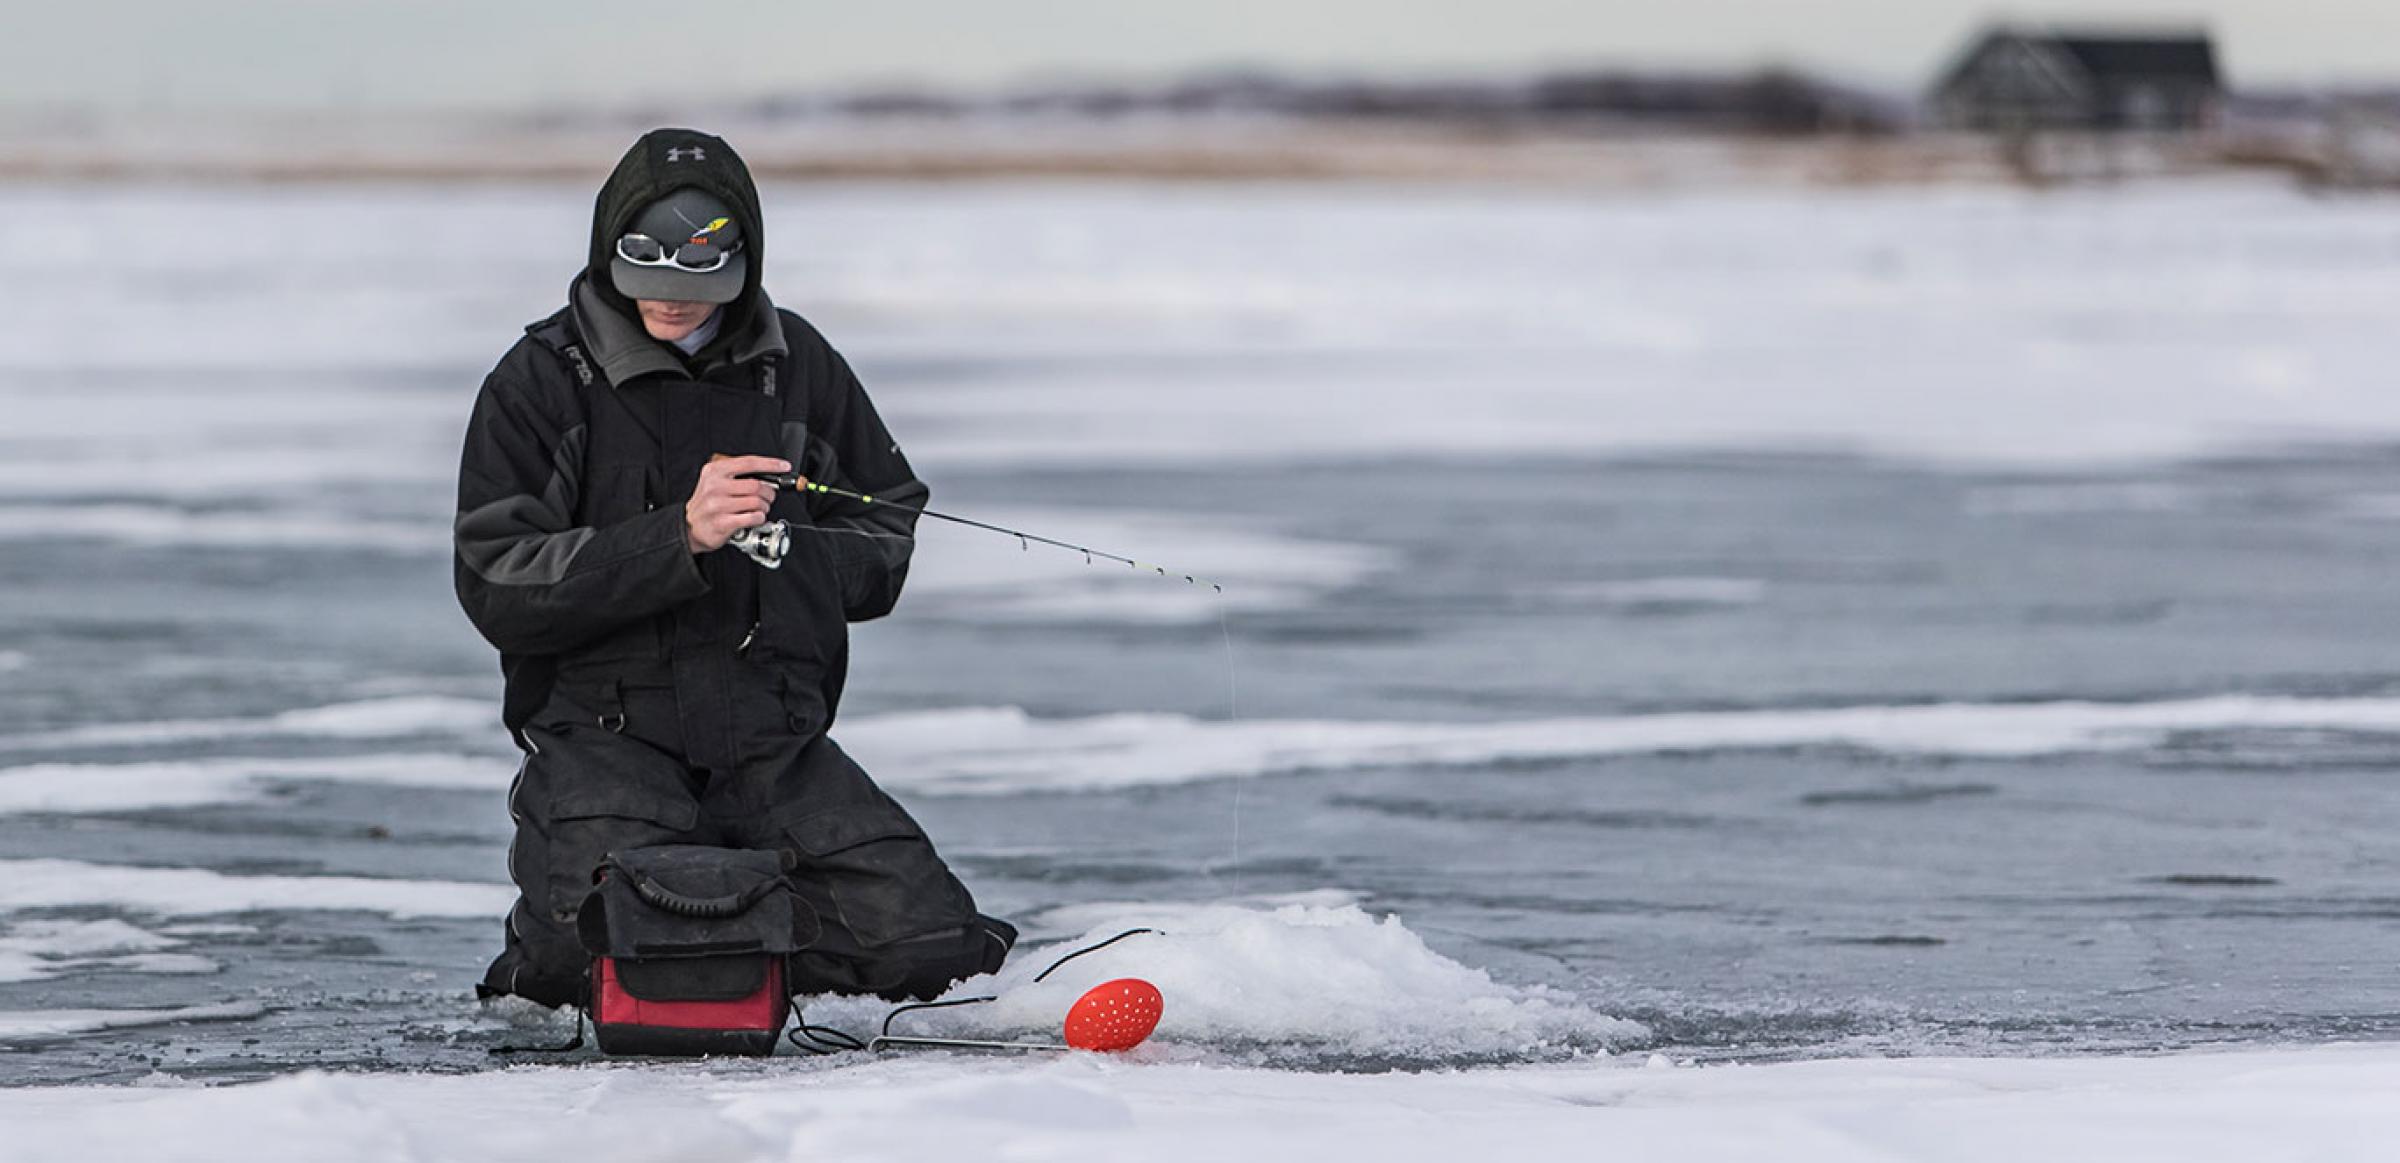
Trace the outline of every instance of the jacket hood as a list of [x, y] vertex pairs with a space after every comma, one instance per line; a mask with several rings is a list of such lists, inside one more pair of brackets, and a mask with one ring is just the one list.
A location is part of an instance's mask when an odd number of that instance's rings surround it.
[[721, 138], [689, 129], [661, 128], [642, 135], [625, 154], [598, 193], [583, 286], [628, 319], [639, 318], [631, 300], [616, 290], [610, 271], [616, 240], [625, 233], [642, 209], [670, 192], [685, 188], [703, 189], [732, 207], [740, 227], [748, 263], [743, 292], [722, 309], [730, 313], [723, 326], [725, 335], [745, 331], [762, 283], [764, 234], [760, 202], [753, 178], [739, 155]]
[[[651, 340], [630, 309], [617, 310], [603, 300], [600, 285], [587, 275], [578, 277], [571, 283], [568, 309], [573, 325], [607, 382], [622, 385], [646, 374], [678, 375], [694, 370], [689, 362], [678, 358], [668, 345]], [[742, 321], [738, 331], [729, 323], [709, 346], [693, 358], [705, 368], [720, 363], [746, 363], [769, 356], [782, 357], [789, 351], [777, 310], [762, 288], [741, 303], [726, 304], [719, 309]]]

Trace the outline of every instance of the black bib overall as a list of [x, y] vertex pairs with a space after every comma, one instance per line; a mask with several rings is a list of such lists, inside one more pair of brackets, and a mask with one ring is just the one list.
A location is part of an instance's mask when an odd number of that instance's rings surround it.
[[[517, 994], [551, 1006], [582, 1001], [586, 958], [574, 933], [576, 909], [610, 851], [660, 844], [702, 844], [795, 852], [799, 891], [824, 922], [821, 941], [791, 959], [791, 990], [932, 997], [961, 977], [997, 969], [1015, 935], [1007, 924], [983, 916], [916, 823], [825, 734], [838, 704], [848, 642], [834, 531], [816, 530], [804, 498], [786, 491], [770, 514], [793, 525], [792, 547], [779, 570], [767, 570], [729, 547], [697, 558], [707, 591], [654, 616], [631, 621], [569, 651], [533, 660], [549, 680], [512, 672], [512, 695], [532, 691], [539, 704], [514, 709], [526, 758], [509, 797], [516, 828], [508, 870], [522, 893], [507, 922], [507, 946], [487, 972], [481, 992]], [[813, 392], [786, 360], [764, 359], [688, 377], [646, 374], [623, 386], [599, 380], [562, 317], [532, 329], [530, 338], [555, 352], [586, 402], [577, 525], [599, 528], [684, 503], [712, 455], [767, 455], [809, 465]]]

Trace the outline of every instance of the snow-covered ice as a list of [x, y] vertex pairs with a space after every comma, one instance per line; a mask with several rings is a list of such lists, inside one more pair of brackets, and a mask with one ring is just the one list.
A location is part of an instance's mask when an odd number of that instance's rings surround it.
[[[771, 189], [768, 211], [791, 221], [768, 282], [861, 357], [885, 412], [928, 468], [1641, 452], [1694, 447], [1849, 448], [1906, 458], [2052, 465], [2181, 457], [2265, 440], [2385, 440], [2400, 432], [2400, 402], [2381, 389], [2400, 276], [2383, 260], [2400, 228], [2375, 203], [2325, 203], [2268, 183], [2232, 183], [2033, 194], [2008, 190], [1698, 193], [1670, 198], [1320, 187], [1180, 188]], [[179, 497], [267, 497], [304, 485], [442, 486], [463, 420], [458, 392], [406, 387], [437, 377], [465, 389], [525, 322], [552, 309], [578, 254], [589, 194], [570, 189], [229, 191], [18, 187], [0, 192], [1, 254], [0, 276], [103, 245], [121, 267], [25, 301], [0, 326], [11, 456], [0, 463], [0, 494], [77, 498], [92, 490], [69, 471], [98, 407], [110, 418], [113, 451], [150, 470], [110, 490]], [[418, 243], [469, 214], [497, 241], [471, 281]], [[237, 239], [308, 236], [309, 263]], [[120, 343], [80, 343], [81, 319], [120, 319]], [[964, 383], [914, 370], [973, 359], [990, 367]], [[198, 215], [219, 225], [207, 238], [185, 228]], [[61, 394], [69, 373], [100, 382]], [[173, 377], [209, 372], [199, 392]]]
[[[9, 1043], [61, 1038], [97, 1031], [207, 1021], [227, 1021], [255, 1018], [264, 1011], [257, 1003], [228, 1003], [215, 1005], [153, 1009], [0, 1011], [0, 1047]], [[0, 1146], [0, 1153], [11, 1149], [7, 1146]]]
[[330, 548], [424, 555], [449, 552], [448, 530], [436, 520], [414, 523], [264, 508], [183, 510], [155, 504], [63, 502], [0, 506], [0, 540], [42, 541], [72, 537], [147, 547], [266, 547], [286, 549]]
[[1699, 607], [1730, 607], [1752, 605], [1764, 600], [1770, 587], [1766, 581], [1753, 578], [1672, 576], [1648, 578], [1574, 583], [1549, 590], [1549, 596], [1569, 601], [1630, 610]]
[[[2358, 1045], [2134, 1057], [1844, 1059], [1699, 1067], [1604, 1048], [1639, 1029], [1538, 989], [1509, 988], [1431, 951], [1398, 921], [1325, 894], [1262, 906], [1075, 905], [1040, 918], [1049, 934], [995, 982], [968, 981], [956, 992], [1001, 987], [1002, 1003], [904, 1017], [905, 1029], [1047, 1038], [1077, 992], [1112, 976], [1142, 976], [1163, 985], [1167, 1014], [1152, 1042], [1125, 1055], [1003, 1056], [934, 1050], [694, 1063], [625, 1062], [523, 1067], [469, 1075], [303, 1072], [245, 1085], [66, 1086], [0, 1091], [0, 1159], [421, 1160], [560, 1155], [589, 1160], [911, 1160], [962, 1152], [1009, 1159], [1368, 1159], [1450, 1161], [1482, 1155], [1882, 1163], [1889, 1159], [1993, 1160], [2106, 1158], [2112, 1163], [2256, 1163], [2259, 1159], [2380, 1160], [2400, 1126], [2400, 1049]], [[170, 1038], [190, 1023], [258, 1018], [257, 1002], [146, 1009], [0, 1012], [0, 1044], [37, 1043], [105, 1029], [149, 1027]], [[1389, 1069], [1382, 1059], [1465, 1061], [1547, 1039], [1578, 1050], [1550, 1062], [1493, 1068]], [[64, 952], [156, 944], [136, 930], [26, 929]], [[1310, 1073], [1256, 1064], [1259, 1048], [1329, 1052], [1353, 1070]], [[1048, 983], [1032, 983], [1036, 967], [1136, 922], [1162, 927], [1066, 964]], [[869, 1002], [816, 1002], [809, 1018], [864, 1029], [883, 1008]]]
[[2331, 1046], [2142, 1058], [1842, 1060], [1687, 1068], [1614, 1060], [1493, 1070], [1315, 1075], [1236, 1066], [1144, 1063], [1103, 1056], [1021, 1059], [924, 1054], [873, 1062], [529, 1067], [469, 1076], [305, 1073], [233, 1088], [44, 1088], [0, 1092], [1, 1158], [314, 1163], [330, 1159], [415, 1161], [537, 1157], [608, 1163], [677, 1159], [738, 1163], [910, 1161], [961, 1156], [1026, 1160], [1136, 1159], [1166, 1163], [1248, 1160], [1673, 1159], [1690, 1163], [2093, 1160], [2121, 1163], [2381, 1162], [2400, 1133], [2400, 1052], [2385, 1046]]
[[225, 758], [123, 763], [58, 763], [0, 767], [0, 814], [40, 812], [68, 813], [190, 807], [254, 799], [277, 781], [378, 784], [382, 785], [489, 791], [505, 788], [511, 770], [506, 763], [483, 757], [435, 753], [390, 753], [319, 758]]
[[[1249, 718], [1229, 721], [1158, 712], [1042, 719], [1017, 708], [954, 708], [845, 718], [836, 737], [886, 784], [918, 795], [963, 795], [1083, 791], [1334, 770], [1805, 748], [1844, 748], [1903, 757], [2017, 759], [2150, 748], [2175, 733], [2308, 730], [2400, 735], [2400, 699], [2229, 695], [2153, 702], [1938, 703], [1439, 723]], [[239, 802], [277, 781], [355, 783], [478, 791], [504, 789], [511, 767], [507, 758], [433, 752], [302, 759], [234, 757], [102, 764], [39, 763], [0, 768], [0, 812], [93, 812]], [[447, 735], [461, 744], [494, 736], [489, 706], [441, 696], [408, 696], [331, 705], [254, 718], [90, 726], [36, 735], [0, 736], [0, 751], [97, 744], [115, 746], [294, 737], [361, 741]]]
[[2400, 699], [2218, 696], [2158, 702], [1877, 705], [1815, 709], [1705, 712], [1471, 723], [1240, 720], [1210, 721], [1177, 714], [1123, 714], [1074, 719], [1039, 719], [1013, 708], [959, 709], [862, 717], [843, 726], [840, 739], [889, 785], [927, 793], [958, 794], [1092, 790], [1323, 770], [1818, 747], [1934, 757], [2017, 758], [2145, 748], [2178, 731], [2313, 729], [2400, 733]]
[[[1095, 985], [1120, 977], [1138, 977], [1159, 986], [1168, 1000], [1156, 1038], [1292, 1062], [1454, 1062], [1554, 1057], [1572, 1051], [1597, 1051], [1648, 1034], [1642, 1026], [1597, 1013], [1554, 989], [1504, 986], [1488, 974], [1438, 954], [1395, 916], [1373, 917], [1356, 904], [1317, 894], [1266, 908], [1230, 904], [1176, 905], [1155, 902], [1073, 906], [1038, 917], [1046, 927], [1076, 926], [1080, 932], [1023, 949], [999, 975], [960, 982], [946, 997], [998, 996], [993, 1004], [930, 1011], [904, 1019], [894, 1032], [982, 1038], [1035, 1038], [1057, 1043], [1059, 1021], [1073, 1001]], [[871, 1030], [886, 1008], [870, 999], [824, 999], [808, 1008], [810, 1021]], [[1033, 981], [1060, 958], [1136, 928], [1152, 929], [1060, 964], [1044, 981]]]
[[[1349, 187], [781, 187], [767, 193], [782, 230], [769, 282], [849, 352], [942, 505], [1227, 582], [1226, 598], [930, 525], [906, 611], [1004, 648], [1082, 621], [1128, 637], [1248, 614], [1340, 606], [1345, 593], [1447, 561], [1445, 545], [1356, 542], [1312, 519], [1305, 477], [1240, 521], [1208, 517], [1210, 497], [1072, 503], [1071, 473], [1204, 467], [1212, 479], [1330, 464], [1625, 463], [1702, 449], [1855, 451], [1912, 463], [2024, 470], [1964, 494], [1965, 514], [1996, 538], [2057, 518], [2206, 518], [2228, 495], [2145, 472], [2195, 454], [2400, 438], [2390, 336], [2400, 327], [2400, 222], [2385, 205], [2237, 184], [2034, 193], [1996, 190], [1640, 196]], [[2144, 1058], [1846, 1060], [1686, 1069], [1602, 1054], [1626, 1034], [1604, 991], [1509, 984], [1353, 900], [1037, 906], [1030, 946], [1061, 950], [1136, 922], [1166, 929], [1035, 989], [1020, 958], [1003, 1005], [924, 1020], [965, 1030], [1040, 1031], [1073, 985], [1133, 963], [1169, 987], [1158, 1046], [1125, 1059], [1012, 1060], [934, 1054], [884, 1061], [530, 1067], [466, 1077], [300, 1073], [245, 1087], [0, 1092], [0, 1158], [850, 1158], [1359, 1158], [1992, 1159], [2381, 1159], [2399, 1130], [2400, 1051], [2342, 1045]], [[0, 319], [0, 548], [22, 563], [72, 547], [150, 566], [189, 550], [227, 591], [286, 561], [345, 578], [346, 555], [437, 576], [465, 399], [520, 324], [553, 308], [581, 244], [589, 191], [561, 187], [204, 189], [11, 187], [0, 198], [0, 279], [49, 287]], [[2400, 735], [2400, 710], [2360, 622], [2321, 626], [2302, 599], [2275, 610], [2289, 636], [2207, 637], [2263, 621], [2214, 591], [2185, 601], [2202, 645], [2110, 671], [2125, 637], [1992, 645], [2025, 624], [1996, 616], [1973, 666], [1814, 700], [1817, 671], [1761, 693], [1671, 681], [1697, 622], [1773, 616], [1811, 589], [1742, 546], [1692, 546], [1508, 596], [1604, 614], [1667, 678], [1658, 704], [1766, 709], [1604, 714], [1576, 702], [1325, 711], [1223, 723], [1132, 698], [1026, 713], [1035, 696], [901, 686], [906, 701], [849, 706], [838, 736], [906, 797], [1133, 790], [1183, 811], [1171, 785], [1315, 771], [1699, 753], [1835, 750], [1930, 762], [2139, 755], [2185, 733]], [[98, 719], [53, 699], [36, 726], [0, 726], [0, 816], [21, 835], [126, 822], [36, 815], [241, 805], [288, 781], [497, 794], [509, 767], [496, 713], [430, 651], [331, 691], [312, 678]], [[79, 989], [110, 974], [211, 989], [223, 914], [342, 910], [488, 933], [513, 894], [502, 884], [408, 877], [340, 848], [316, 877], [54, 859], [0, 859], [0, 979]], [[1987, 920], [1950, 946], [1805, 945], [1854, 931], [1847, 914], [1781, 948], [1753, 942], [1776, 922], [1653, 914], [1578, 938], [1614, 957], [1631, 930], [1742, 958], [1860, 957], [1859, 993], [1901, 957], [1973, 959], [2077, 925], [2124, 952], [2064, 975], [2081, 989], [2212, 989], [2194, 956], [2230, 922], [2211, 888], [2129, 881], [2185, 871], [2130, 859], [2042, 896], [2042, 923]], [[2170, 855], [2289, 889], [2247, 907], [2313, 942], [2382, 921], [2373, 859], [2322, 876], [2304, 853], [2245, 846], [2196, 808]], [[31, 1045], [267, 1015], [231, 987], [198, 1005], [59, 1003], [0, 1012], [0, 1041]], [[231, 610], [142, 612], [189, 631], [192, 674], [220, 680], [275, 650]], [[123, 627], [52, 609], [0, 654], [12, 690]], [[2276, 502], [2366, 527], [2393, 512], [2388, 481]], [[1507, 1059], [1512, 1068], [1335, 1074], [1258, 1067], [1282, 1053], [1343, 1066]], [[2370, 1015], [2347, 967], [2309, 982], [2312, 1015]], [[488, 241], [469, 279], [433, 239], [471, 217]], [[131, 471], [101, 482], [80, 473], [97, 426]], [[1939, 927], [1905, 909], [1856, 922], [1867, 941]], [[2171, 898], [2137, 924], [2088, 903], [2134, 890]], [[2107, 604], [2146, 580], [2098, 572], [2067, 600]], [[1991, 612], [1945, 590], [1915, 631]], [[227, 860], [246, 836], [194, 835], [182, 860]], [[1904, 557], [1873, 538], [1808, 567]], [[2067, 803], [2059, 820], [2133, 819], [2139, 808]], [[933, 808], [1028, 815], [1047, 807], [989, 799]], [[1649, 905], [1725, 904], [1679, 881]], [[985, 509], [971, 498], [1003, 477], [1024, 499]], [[872, 1010], [827, 1002], [812, 1017], [850, 1020]], [[1589, 843], [1656, 841], [1620, 828]]]
[[216, 970], [216, 963], [192, 954], [167, 952], [184, 943], [176, 937], [136, 927], [122, 920], [0, 919], [0, 982], [40, 980], [63, 975], [96, 971], [135, 972], [204, 973]]
[[334, 876], [231, 875], [203, 869], [135, 867], [53, 859], [0, 860], [0, 910], [106, 906], [157, 916], [194, 916], [261, 910], [358, 910], [398, 917], [452, 916], [461, 917], [500, 916], [515, 898], [514, 888], [495, 884]]
[[2112, 513], [2156, 513], [2185, 511], [2207, 502], [2208, 496], [2190, 487], [2155, 481], [2131, 479], [2106, 481], [2024, 483], [1987, 487], [1970, 492], [1965, 499], [1970, 514], [2004, 516]]
[[486, 702], [455, 697], [423, 695], [368, 699], [288, 711], [260, 717], [199, 720], [160, 720], [0, 735], [0, 751], [103, 746], [153, 746], [242, 739], [325, 739], [354, 741], [396, 739], [427, 735], [488, 738], [499, 734], [497, 708]]

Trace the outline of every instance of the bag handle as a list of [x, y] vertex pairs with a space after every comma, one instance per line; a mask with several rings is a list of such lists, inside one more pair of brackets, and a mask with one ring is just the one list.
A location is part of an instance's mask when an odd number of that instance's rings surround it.
[[766, 881], [749, 891], [717, 897], [702, 898], [683, 895], [645, 876], [630, 873], [628, 878], [637, 896], [645, 903], [662, 911], [681, 916], [702, 919], [723, 919], [733, 917], [745, 912], [760, 898], [780, 884], [779, 880]]

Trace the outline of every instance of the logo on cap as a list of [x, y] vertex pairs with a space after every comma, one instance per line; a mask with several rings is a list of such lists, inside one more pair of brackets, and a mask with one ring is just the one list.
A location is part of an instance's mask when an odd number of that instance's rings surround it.
[[717, 217], [704, 226], [693, 232], [689, 240], [690, 244], [697, 245], [705, 245], [712, 241], [709, 236], [730, 224], [730, 219], [726, 217]]
[[674, 163], [686, 160], [699, 161], [706, 160], [702, 147], [693, 146], [691, 147], [671, 147], [666, 154], [666, 162]]

